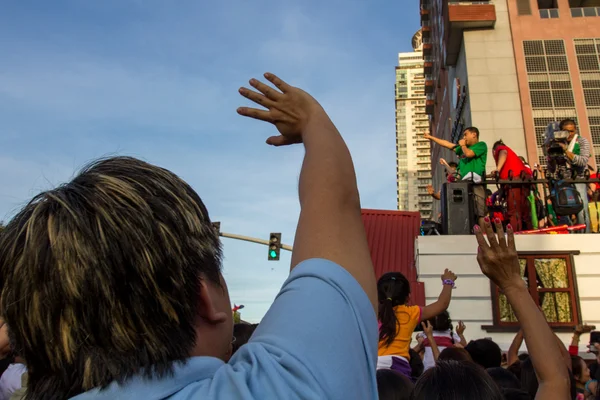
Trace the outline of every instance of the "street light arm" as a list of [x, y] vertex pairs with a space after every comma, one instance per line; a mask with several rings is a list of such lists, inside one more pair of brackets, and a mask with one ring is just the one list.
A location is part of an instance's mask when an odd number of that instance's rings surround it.
[[[222, 237], [254, 243], [269, 246], [270, 242], [267, 240], [251, 237], [240, 235], [222, 232], [218, 233]], [[281, 243], [281, 248], [288, 251], [292, 252], [293, 251], [293, 247], [288, 245], [282, 244]]]

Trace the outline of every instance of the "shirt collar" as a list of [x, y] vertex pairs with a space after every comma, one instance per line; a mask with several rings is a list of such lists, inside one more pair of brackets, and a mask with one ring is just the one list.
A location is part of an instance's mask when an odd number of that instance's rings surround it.
[[194, 357], [187, 360], [186, 363], [176, 363], [173, 368], [173, 374], [164, 377], [160, 379], [148, 379], [137, 374], [120, 385], [116, 382], [112, 382], [106, 389], [94, 389], [81, 394], [71, 399], [84, 400], [90, 399], [99, 400], [116, 400], [137, 398], [147, 400], [157, 400], [167, 398], [192, 383], [213, 377], [217, 370], [224, 365], [223, 361], [219, 359], [210, 357]]

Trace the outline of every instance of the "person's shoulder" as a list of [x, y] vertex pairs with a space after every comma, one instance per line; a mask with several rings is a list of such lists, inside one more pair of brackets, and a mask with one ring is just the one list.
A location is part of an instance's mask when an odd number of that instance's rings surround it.
[[486, 142], [482, 141], [480, 141], [474, 145], [477, 146], [483, 149], [486, 149], [486, 151], [488, 147]]

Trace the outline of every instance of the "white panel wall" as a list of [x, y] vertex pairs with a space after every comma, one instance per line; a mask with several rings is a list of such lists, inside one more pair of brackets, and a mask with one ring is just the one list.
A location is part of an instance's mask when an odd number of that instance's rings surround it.
[[[440, 277], [446, 267], [452, 270], [458, 275], [457, 284], [449, 310], [453, 321], [463, 320], [467, 324], [466, 340], [488, 337], [492, 338], [506, 351], [514, 337], [514, 333], [488, 333], [480, 326], [493, 324], [490, 282], [481, 272], [476, 259], [477, 244], [474, 236], [420, 236], [416, 243], [416, 252], [419, 280], [425, 283], [426, 302], [430, 303], [435, 301], [441, 289]], [[523, 235], [517, 237], [516, 244], [519, 251], [543, 252], [580, 251], [579, 255], [574, 256], [575, 270], [580, 300], [580, 306], [584, 322], [596, 325], [600, 328], [600, 235], [588, 234], [574, 234], [572, 235]], [[572, 335], [568, 333], [558, 334], [568, 346]]]

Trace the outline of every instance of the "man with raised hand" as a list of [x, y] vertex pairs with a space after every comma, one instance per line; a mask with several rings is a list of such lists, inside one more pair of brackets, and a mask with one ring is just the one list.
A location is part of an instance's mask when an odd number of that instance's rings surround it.
[[360, 203], [352, 160], [343, 139], [321, 106], [311, 96], [270, 74], [264, 75], [279, 91], [256, 80], [249, 81], [256, 91], [244, 88], [239, 92], [265, 109], [239, 108], [239, 114], [275, 124], [281, 135], [266, 140], [275, 147], [303, 142], [306, 152], [300, 176], [299, 192], [301, 212], [296, 233], [290, 276], [248, 343], [231, 356], [232, 318], [228, 289], [221, 273], [221, 245], [201, 198], [188, 184], [171, 172], [128, 156], [95, 161], [67, 184], [38, 195], [16, 215], [0, 236], [0, 280], [3, 284], [0, 308], [13, 341], [12, 348], [26, 359], [29, 372], [27, 398], [128, 399], [377, 399], [375, 372], [377, 355], [376, 283], [361, 216]]

